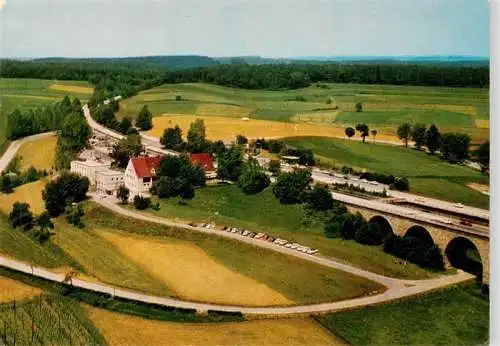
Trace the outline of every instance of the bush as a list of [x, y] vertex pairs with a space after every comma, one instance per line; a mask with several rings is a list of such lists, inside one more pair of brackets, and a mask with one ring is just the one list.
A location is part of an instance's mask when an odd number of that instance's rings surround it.
[[311, 172], [304, 170], [298, 170], [288, 173], [283, 173], [279, 175], [276, 183], [273, 188], [273, 193], [275, 197], [279, 199], [281, 204], [293, 204], [300, 203], [304, 202], [307, 195], [307, 193], [311, 179]]
[[83, 224], [82, 217], [84, 216], [84, 212], [83, 208], [81, 204], [75, 205], [70, 204], [66, 207], [65, 211], [66, 215], [66, 220], [71, 224], [77, 227], [82, 228], [84, 227], [84, 222]]
[[313, 189], [309, 192], [307, 200], [308, 206], [312, 209], [318, 211], [324, 211], [332, 209], [334, 201], [330, 192], [326, 186], [322, 185], [315, 185]]
[[133, 200], [134, 206], [137, 210], [144, 210], [148, 208], [151, 204], [151, 199], [147, 197], [143, 197], [138, 195], [136, 195]]
[[389, 253], [397, 257], [427, 268], [442, 270], [444, 269], [444, 259], [440, 249], [434, 245], [430, 245], [417, 238], [409, 237], [402, 237], [394, 234], [391, 234], [385, 238], [383, 244], [383, 248], [384, 252]]
[[341, 223], [340, 232], [340, 236], [344, 239], [348, 240], [351, 239], [355, 239], [356, 233], [360, 228], [366, 225], [366, 221], [360, 213], [353, 214], [346, 212], [344, 217]]
[[242, 190], [246, 194], [255, 194], [260, 192], [269, 186], [270, 182], [269, 178], [255, 160], [251, 159], [244, 166], [242, 174], [238, 177], [238, 185]]
[[372, 223], [366, 223], [360, 228], [356, 231], [355, 235], [355, 239], [358, 243], [366, 245], [382, 245], [382, 239], [381, 234], [379, 228], [376, 224]]
[[409, 191], [409, 182], [406, 178], [402, 178], [399, 177], [395, 178], [394, 183], [390, 186], [398, 190], [403, 191]]
[[25, 232], [33, 228], [35, 219], [30, 209], [30, 205], [27, 203], [15, 202], [13, 205], [12, 210], [9, 215], [9, 223], [12, 228], [22, 227]]

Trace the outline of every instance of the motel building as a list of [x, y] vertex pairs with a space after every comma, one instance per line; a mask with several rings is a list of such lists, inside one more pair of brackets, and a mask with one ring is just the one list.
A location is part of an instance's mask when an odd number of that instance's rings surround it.
[[89, 160], [82, 161], [78, 160], [75, 160], [70, 162], [70, 171], [72, 172], [88, 178], [91, 186], [96, 184], [96, 173], [100, 171], [105, 171], [109, 169], [107, 164], [101, 161]]
[[119, 187], [124, 184], [124, 172], [120, 171], [108, 169], [104, 171], [100, 171], [96, 173], [96, 189], [99, 194], [105, 196], [112, 196], [116, 197]]

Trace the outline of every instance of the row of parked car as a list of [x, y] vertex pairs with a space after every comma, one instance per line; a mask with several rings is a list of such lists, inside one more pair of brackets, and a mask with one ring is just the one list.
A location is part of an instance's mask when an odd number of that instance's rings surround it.
[[[301, 252], [312, 255], [319, 251], [316, 249], [312, 249], [306, 246], [296, 243], [292, 243], [284, 239], [276, 238], [263, 233], [257, 233], [249, 231], [245, 229], [241, 229], [234, 227], [225, 226], [218, 230], [227, 232], [232, 233], [238, 234], [243, 236], [261, 240], [276, 244], [278, 245]], [[211, 224], [202, 223], [197, 225], [193, 223], [189, 225], [209, 229], [216, 229], [215, 225]]]

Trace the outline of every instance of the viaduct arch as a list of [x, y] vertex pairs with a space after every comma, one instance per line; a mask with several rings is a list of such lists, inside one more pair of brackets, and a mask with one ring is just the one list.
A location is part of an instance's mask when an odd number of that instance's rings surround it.
[[363, 217], [370, 222], [376, 223], [382, 230], [386, 230], [400, 236], [409, 236], [417, 238], [430, 244], [431, 242], [440, 248], [443, 254], [445, 261], [445, 266], [458, 268], [476, 275], [481, 279], [483, 283], [489, 283], [489, 236], [474, 234], [426, 222], [414, 220], [407, 217], [397, 215], [387, 214], [367, 208], [363, 208], [345, 204], [350, 212], [360, 212]]

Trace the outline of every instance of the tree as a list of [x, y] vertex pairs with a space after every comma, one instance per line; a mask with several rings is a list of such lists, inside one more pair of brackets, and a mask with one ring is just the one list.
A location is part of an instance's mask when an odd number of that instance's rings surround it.
[[141, 130], [146, 131], [152, 129], [153, 126], [152, 121], [152, 115], [150, 111], [149, 110], [147, 105], [144, 105], [140, 111], [136, 119], [135, 123], [136, 127], [140, 128]]
[[346, 135], [349, 139], [354, 136], [355, 132], [355, 129], [351, 127], [348, 127], [345, 129], [345, 133]]
[[143, 197], [138, 195], [136, 195], [133, 200], [134, 206], [137, 210], [144, 210], [148, 208], [151, 204], [151, 199], [147, 197]]
[[7, 173], [2, 173], [0, 177], [0, 191], [7, 194], [13, 192], [15, 187], [13, 181], [11, 174]]
[[373, 223], [366, 223], [357, 230], [355, 234], [355, 239], [358, 243], [366, 245], [382, 245], [383, 239], [381, 233], [377, 224]]
[[412, 132], [412, 128], [410, 124], [405, 122], [398, 127], [397, 132], [399, 138], [405, 143], [405, 147], [408, 147], [408, 142], [411, 137]]
[[120, 123], [119, 127], [119, 131], [123, 134], [128, 134], [129, 131], [132, 127], [132, 122], [130, 117], [126, 116], [125, 116]]
[[396, 177], [393, 184], [391, 184], [392, 187], [398, 190], [403, 191], [409, 191], [409, 182], [407, 178], [401, 177]]
[[38, 227], [38, 230], [34, 232], [34, 237], [41, 243], [42, 243], [49, 239], [50, 235], [50, 229], [54, 229], [54, 224], [51, 219], [49, 213], [45, 211], [42, 213], [37, 217], [36, 218], [35, 222]]
[[248, 143], [248, 139], [245, 136], [241, 135], [237, 135], [236, 138], [236, 144], [239, 145], [244, 145]]
[[363, 139], [363, 143], [365, 143], [365, 139], [368, 135], [369, 137], [369, 128], [367, 124], [362, 123], [357, 125], [356, 126], [356, 130], [360, 132], [360, 134]]
[[32, 229], [34, 224], [34, 216], [30, 210], [30, 206], [28, 203], [16, 202], [13, 205], [12, 210], [9, 215], [8, 219], [11, 227], [13, 228], [22, 227], [26, 231]]
[[116, 165], [121, 168], [125, 168], [127, 165], [130, 159], [138, 156], [143, 152], [143, 147], [141, 143], [141, 139], [140, 135], [131, 134], [123, 138], [118, 141], [113, 147], [110, 157], [113, 158]]
[[438, 129], [433, 123], [426, 132], [426, 144], [427, 148], [431, 154], [433, 154], [440, 148], [441, 144], [441, 134]]
[[490, 142], [491, 141], [487, 140], [485, 142], [481, 143], [479, 147], [474, 151], [474, 154], [479, 162], [483, 170], [489, 168], [490, 160]]
[[130, 193], [129, 189], [122, 184], [119, 188], [117, 194], [117, 198], [119, 198], [120, 199], [122, 204], [127, 204], [129, 197]]
[[273, 160], [270, 160], [268, 169], [273, 175], [274, 176], [278, 176], [281, 172], [281, 165], [280, 161], [276, 159], [271, 159]]
[[442, 135], [440, 151], [443, 158], [448, 161], [452, 163], [460, 162], [468, 158], [468, 153], [470, 142], [470, 138], [467, 134], [459, 133], [446, 133]]
[[372, 136], [373, 140], [373, 143], [375, 143], [375, 139], [377, 134], [378, 134], [378, 131], [376, 130], [371, 130], [370, 132]]
[[165, 129], [161, 138], [160, 137], [160, 142], [164, 147], [165, 148], [175, 150], [181, 150], [184, 144], [184, 142], [182, 138], [182, 132], [181, 128], [177, 125], [173, 128], [169, 128]]
[[356, 214], [347, 213], [341, 223], [340, 230], [340, 234], [342, 238], [347, 240], [350, 239], [354, 239], [357, 231], [359, 229], [366, 224], [366, 221], [358, 211]]
[[194, 153], [199, 153], [203, 152], [206, 148], [206, 130], [203, 119], [197, 119], [192, 123], [190, 124], [190, 128], [187, 135], [187, 151]]
[[362, 102], [357, 102], [355, 106], [356, 112], [361, 112], [363, 111], [363, 107]]
[[273, 193], [279, 200], [281, 204], [292, 204], [301, 203], [305, 201], [308, 192], [309, 184], [311, 181], [311, 172], [307, 170], [297, 170], [287, 173], [283, 173], [279, 175], [276, 183], [273, 187]]
[[59, 177], [49, 182], [42, 192], [42, 197], [45, 203], [45, 207], [46, 209], [52, 217], [56, 217], [61, 214], [68, 203], [77, 202], [84, 200], [90, 184], [87, 177], [82, 177], [76, 174], [67, 172], [63, 172]]
[[418, 123], [416, 124], [415, 124], [412, 130], [412, 134], [411, 137], [415, 144], [415, 148], [419, 151], [424, 144], [425, 146], [426, 140], [426, 127], [424, 124]]
[[236, 181], [241, 174], [243, 167], [243, 157], [241, 149], [237, 147], [234, 147], [227, 150], [217, 159], [218, 162], [217, 177], [223, 180], [227, 180]]
[[217, 157], [218, 157], [223, 154], [226, 150], [226, 147], [223, 141], [222, 140], [218, 140], [212, 143], [211, 144], [209, 152]]
[[313, 188], [309, 193], [307, 199], [308, 206], [312, 209], [318, 211], [324, 211], [332, 209], [334, 201], [330, 192], [326, 185], [316, 184]]
[[250, 159], [244, 164], [242, 172], [238, 179], [238, 185], [242, 190], [246, 194], [255, 194], [260, 192], [269, 186], [270, 180], [258, 163], [255, 159]]

